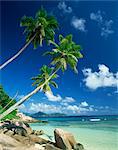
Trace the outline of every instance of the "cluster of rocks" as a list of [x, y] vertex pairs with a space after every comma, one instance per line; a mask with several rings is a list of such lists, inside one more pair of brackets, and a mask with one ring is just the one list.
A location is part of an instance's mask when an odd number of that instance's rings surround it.
[[[30, 123], [43, 122], [45, 121], [37, 120], [35, 119], [22, 113], [18, 112], [17, 115], [19, 118], [18, 120], [23, 122]], [[14, 121], [17, 121], [15, 118]]]
[[19, 121], [14, 122], [12, 121], [5, 121], [0, 123], [0, 150], [73, 150], [84, 150], [83, 145], [79, 143], [76, 142], [74, 137], [71, 133], [63, 131], [62, 129], [55, 129], [54, 133], [55, 141], [56, 142], [49, 141], [51, 140], [46, 140], [40, 137], [40, 135], [45, 134], [42, 130], [36, 131], [38, 130], [32, 130], [29, 124]]

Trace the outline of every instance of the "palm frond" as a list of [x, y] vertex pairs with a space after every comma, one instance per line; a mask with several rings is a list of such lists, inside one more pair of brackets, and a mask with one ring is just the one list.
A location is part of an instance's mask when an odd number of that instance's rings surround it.
[[44, 53], [43, 56], [48, 55], [54, 55], [56, 53], [52, 51], [48, 51]]
[[47, 17], [47, 12], [43, 7], [42, 5], [41, 8], [38, 12], [37, 12], [35, 17], [37, 18], [41, 17], [45, 17], [43, 18]]
[[65, 71], [67, 68], [67, 64], [65, 59], [63, 58], [61, 58], [60, 62], [62, 67], [62, 71]]
[[50, 40], [49, 39], [50, 44], [53, 44], [57, 49], [59, 47], [58, 44], [57, 45], [54, 41]]
[[26, 27], [30, 26], [34, 24], [34, 19], [31, 17], [24, 16], [21, 18], [20, 25], [21, 26], [26, 26]]
[[50, 83], [53, 87], [58, 88], [58, 86], [54, 81], [50, 81]]
[[61, 35], [59, 35], [59, 41], [61, 42], [62, 41], [64, 37]]
[[72, 34], [70, 34], [66, 36], [66, 38], [70, 44], [72, 41]]

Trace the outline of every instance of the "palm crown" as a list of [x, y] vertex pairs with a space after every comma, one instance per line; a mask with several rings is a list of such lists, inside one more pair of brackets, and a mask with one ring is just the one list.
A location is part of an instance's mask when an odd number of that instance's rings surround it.
[[25, 27], [24, 33], [26, 33], [26, 39], [27, 43], [36, 33], [36, 35], [33, 41], [34, 48], [37, 48], [39, 44], [41, 47], [42, 45], [42, 43], [44, 39], [45, 39], [48, 44], [49, 40], [53, 40], [52, 41], [54, 40], [54, 36], [55, 34], [54, 30], [58, 28], [58, 24], [56, 18], [55, 20], [54, 16], [51, 16], [47, 14], [46, 10], [42, 7], [36, 14], [35, 18], [31, 17], [27, 17], [27, 16], [22, 17], [20, 24], [21, 26]]
[[51, 42], [55, 47], [51, 52], [49, 51], [44, 54], [45, 55], [50, 55], [52, 56], [52, 60], [51, 64], [54, 65], [56, 65], [56, 68], [60, 68], [59, 67], [63, 70], [61, 71], [65, 71], [67, 69], [67, 65], [69, 65], [71, 68], [72, 69], [76, 72], [77, 72], [77, 67], [78, 59], [82, 58], [83, 56], [80, 52], [81, 48], [82, 49], [80, 45], [78, 45], [74, 42], [72, 40], [72, 36], [71, 34], [65, 37], [65, 38], [61, 35], [59, 35], [59, 43], [57, 44], [54, 42], [50, 40], [50, 44]]
[[44, 84], [41, 89], [42, 91], [43, 89], [43, 92], [51, 91], [50, 85], [57, 88], [58, 86], [53, 80], [59, 76], [56, 74], [55, 73], [52, 77], [51, 75], [51, 79], [47, 82], [46, 82], [49, 78], [53, 71], [53, 69], [46, 66], [47, 65], [42, 65], [44, 66], [40, 69], [40, 74], [37, 76], [32, 78], [32, 80], [34, 80], [33, 84], [31, 85], [36, 86], [37, 86], [37, 87], [43, 84]]

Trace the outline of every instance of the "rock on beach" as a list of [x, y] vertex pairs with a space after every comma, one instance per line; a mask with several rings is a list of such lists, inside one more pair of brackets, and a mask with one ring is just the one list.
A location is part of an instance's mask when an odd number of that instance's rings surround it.
[[75, 138], [74, 138], [73, 134], [72, 134], [61, 129], [55, 129], [54, 132], [55, 142], [53, 142], [49, 140], [43, 139], [40, 135], [44, 134], [44, 131], [40, 130], [39, 131], [35, 130], [31, 130], [33, 129], [25, 122], [21, 121], [17, 121], [11, 120], [13, 121], [5, 121], [0, 123], [0, 150], [84, 150], [84, 148], [82, 144], [76, 142]]

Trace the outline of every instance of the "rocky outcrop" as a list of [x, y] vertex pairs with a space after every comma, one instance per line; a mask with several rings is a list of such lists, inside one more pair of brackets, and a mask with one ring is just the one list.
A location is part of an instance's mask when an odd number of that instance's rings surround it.
[[50, 143], [46, 144], [46, 150], [63, 150], [57, 147], [53, 144], [48, 144]]
[[69, 150], [73, 149], [72, 148], [67, 138], [66, 137], [66, 136], [63, 130], [61, 129], [55, 129], [54, 133], [56, 144], [56, 146], [62, 149], [67, 150], [67, 149]]
[[84, 150], [84, 148], [82, 144], [78, 143], [77, 144], [75, 150]]
[[[17, 120], [24, 122], [31, 123], [42, 122], [39, 120], [37, 120], [33, 118], [22, 113], [17, 113], [17, 116], [20, 118]], [[16, 120], [15, 119], [15, 121], [16, 121]]]
[[9, 147], [7, 146], [12, 147], [20, 146], [24, 145], [13, 138], [7, 135], [1, 133], [0, 136], [0, 143], [2, 146], [6, 146]]
[[45, 131], [41, 130], [36, 131], [38, 130], [33, 130], [31, 134], [38, 135], [36, 136], [43, 135], [45, 133], [43, 132]]
[[49, 141], [39, 137], [35, 135], [29, 135], [30, 140], [34, 142], [35, 143], [41, 144], [45, 144], [49, 142]]
[[65, 150], [70, 150], [74, 149], [75, 150], [84, 150], [84, 146], [83, 148], [82, 144], [76, 142], [76, 141], [74, 137], [71, 133], [63, 131], [62, 129], [55, 129], [54, 134], [55, 138], [55, 142], [57, 143], [55, 143], [58, 148]]
[[11, 121], [6, 121], [1, 123], [0, 124], [0, 150], [84, 150], [83, 145], [82, 145], [79, 143], [77, 143], [74, 137], [71, 133], [63, 131], [62, 129], [55, 129], [54, 134], [55, 138], [55, 142], [54, 142], [47, 140], [44, 139], [39, 136], [40, 135], [44, 134], [45, 133], [41, 130], [37, 131], [38, 130], [32, 130], [30, 126], [28, 124], [21, 121], [15, 121], [17, 122]]

